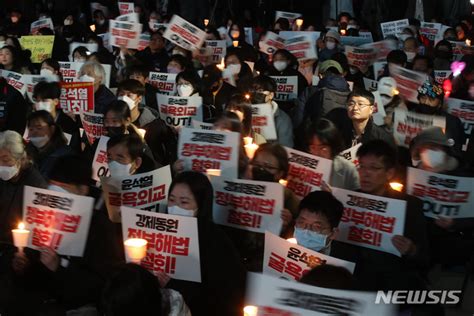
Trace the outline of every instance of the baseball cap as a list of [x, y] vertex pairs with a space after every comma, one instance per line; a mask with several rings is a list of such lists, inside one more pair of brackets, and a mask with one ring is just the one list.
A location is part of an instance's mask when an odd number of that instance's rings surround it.
[[390, 77], [384, 77], [379, 80], [378, 85], [378, 92], [382, 95], [386, 95], [392, 97], [396, 94], [397, 84], [394, 78]]
[[343, 72], [342, 66], [336, 61], [334, 60], [326, 60], [319, 65], [319, 73], [325, 73], [330, 67], [335, 68], [341, 75]]

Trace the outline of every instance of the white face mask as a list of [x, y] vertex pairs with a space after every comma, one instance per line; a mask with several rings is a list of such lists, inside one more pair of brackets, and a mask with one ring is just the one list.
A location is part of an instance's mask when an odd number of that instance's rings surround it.
[[433, 150], [429, 149], [420, 153], [420, 157], [423, 164], [431, 168], [437, 168], [441, 166], [445, 163], [446, 157], [446, 153], [442, 150]]
[[264, 47], [265, 41], [261, 40], [260, 42], [259, 40], [259, 48], [262, 49]]
[[108, 164], [111, 176], [116, 177], [122, 177], [131, 175], [130, 168], [131, 170], [132, 164], [122, 164], [118, 162], [114, 161], [110, 161]]
[[326, 42], [326, 48], [330, 50], [332, 50], [336, 47], [336, 43], [334, 42]]
[[67, 26], [68, 25], [72, 25], [73, 23], [74, 22], [70, 19], [65, 19], [64, 21], [64, 25]]
[[150, 19], [148, 23], [149, 24], [149, 28], [154, 31], [156, 31], [155, 27], [154, 29], [154, 24], [158, 21], [155, 19]]
[[77, 58], [73, 61], [76, 62], [85, 62], [86, 60], [86, 58], [82, 57], [78, 57], [80, 58]]
[[234, 30], [230, 32], [231, 37], [234, 39], [235, 39], [239, 38], [240, 34], [240, 33], [241, 32], [237, 31]]
[[44, 68], [40, 70], [40, 75], [43, 76], [52, 76], [55, 74], [49, 69]]
[[93, 82], [96, 80], [92, 77], [87, 75], [81, 75], [83, 76], [79, 77], [79, 81], [84, 82]]
[[187, 210], [182, 208], [177, 205], [173, 205], [175, 206], [168, 206], [168, 214], [172, 215], [183, 216], [191, 217], [195, 217], [197, 213], [197, 209], [195, 210]]
[[119, 100], [126, 102], [130, 110], [134, 109], [136, 106], [135, 101], [129, 97], [125, 95], [124, 96], [120, 96], [116, 99]]
[[32, 144], [37, 148], [42, 148], [48, 143], [49, 139], [49, 137], [45, 135], [46, 136], [36, 137], [30, 137], [29, 139]]
[[0, 166], [0, 179], [7, 181], [11, 179], [18, 174], [19, 170], [17, 166], [16, 165], [11, 167], [4, 166]]
[[240, 74], [241, 66], [240, 64], [230, 64], [227, 66], [227, 70], [233, 75], [237, 75], [239, 72]]
[[190, 97], [194, 90], [193, 86], [189, 84], [181, 84], [177, 86], [177, 91], [179, 96], [184, 97]]
[[48, 191], [49, 190], [62, 193], [70, 193], [65, 189], [61, 187], [62, 186], [54, 185], [50, 184], [48, 187]]
[[282, 71], [286, 69], [288, 65], [289, 64], [285, 61], [275, 61], [273, 64], [274, 68], [278, 71]]
[[414, 52], [405, 52], [405, 53], [407, 56], [407, 60], [408, 62], [412, 62], [416, 55], [416, 53]]
[[35, 104], [36, 111], [44, 110], [50, 112], [51, 112], [51, 102], [49, 101], [40, 101]]

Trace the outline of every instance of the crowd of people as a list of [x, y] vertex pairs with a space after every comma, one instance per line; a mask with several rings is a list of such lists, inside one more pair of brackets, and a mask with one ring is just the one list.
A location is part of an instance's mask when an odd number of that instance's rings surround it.
[[[458, 60], [464, 64], [459, 74], [452, 74], [442, 82], [435, 80], [435, 71], [450, 71], [454, 60], [452, 43], [474, 40], [474, 20], [469, 11], [458, 17], [457, 23], [446, 29], [436, 44], [420, 33], [420, 20], [413, 17], [400, 33], [386, 38], [394, 47], [385, 57], [386, 64], [377, 75], [371, 67], [352, 65], [344, 51], [343, 36], [358, 37], [361, 32], [372, 32], [374, 40], [382, 40], [379, 30], [364, 29], [364, 20], [343, 12], [325, 22], [326, 27], [320, 30], [309, 24], [298, 26], [281, 17], [271, 25], [254, 25], [254, 43], [248, 43], [245, 36], [246, 18], [230, 18], [222, 25], [209, 22], [201, 26], [206, 33], [206, 40], [225, 40], [228, 46], [221, 66], [197, 50], [190, 51], [172, 43], [163, 36], [171, 17], [156, 11], [147, 12], [137, 5], [135, 9], [150, 39], [148, 46], [142, 50], [120, 47], [106, 47], [100, 34], [109, 32], [108, 22], [115, 17], [100, 9], [93, 10], [91, 28], [78, 15], [68, 14], [56, 21], [54, 29], [41, 28], [36, 35], [55, 35], [52, 55], [38, 63], [30, 62], [31, 52], [22, 48], [19, 38], [31, 34], [20, 10], [10, 10], [7, 22], [0, 26], [0, 68], [14, 73], [53, 76], [58, 80], [37, 82], [30, 96], [19, 91], [3, 76], [0, 80], [0, 315], [242, 315], [245, 304], [246, 272], [262, 272], [265, 234], [219, 225], [213, 222], [213, 187], [205, 173], [187, 170], [177, 151], [181, 129], [170, 125], [161, 117], [157, 99], [158, 89], [149, 82], [149, 72], [176, 74], [176, 97], [202, 97], [203, 120], [216, 130], [240, 133], [238, 172], [239, 179], [273, 182], [288, 178], [290, 162], [286, 147], [333, 161], [329, 181], [300, 200], [291, 189], [284, 188], [284, 210], [279, 210], [283, 224], [280, 235], [283, 239], [294, 237], [299, 245], [320, 253], [356, 263], [355, 273], [329, 265], [316, 267], [300, 281], [318, 287], [357, 291], [424, 290], [432, 288], [428, 273], [436, 266], [462, 266], [474, 261], [474, 218], [426, 217], [421, 199], [390, 187], [392, 181], [405, 184], [408, 167], [451, 176], [474, 177], [474, 133], [447, 109], [449, 97], [474, 102], [474, 55], [466, 53]], [[103, 133], [109, 137], [106, 148], [110, 177], [123, 177], [147, 172], [170, 165], [173, 177], [169, 190], [166, 214], [197, 218], [202, 282], [194, 282], [172, 279], [164, 273], [157, 277], [138, 264], [126, 263], [121, 225], [110, 220], [100, 184], [92, 180], [92, 166], [99, 140], [91, 143], [83, 131], [80, 117], [61, 108], [62, 61], [82, 62], [76, 81], [93, 81], [94, 113], [103, 114]], [[83, 257], [61, 256], [51, 247], [21, 252], [14, 246], [11, 232], [23, 218], [23, 191], [26, 186], [93, 197], [95, 202]], [[404, 201], [406, 210], [403, 234], [394, 236], [391, 242], [401, 256], [342, 242], [336, 239], [345, 207], [332, 193], [334, 187]], [[297, 31], [320, 32], [313, 44], [319, 57], [301, 60], [282, 47], [271, 54], [262, 51], [267, 32]], [[445, 119], [445, 127], [425, 127], [407, 144], [401, 144], [394, 138], [395, 112], [401, 110]], [[276, 139], [268, 139], [252, 126], [252, 104], [264, 105], [272, 110], [276, 133]], [[426, 75], [426, 80], [416, 88], [416, 103], [399, 89], [393, 75], [400, 67]], [[274, 76], [297, 76], [297, 99], [277, 101], [278, 87]], [[410, 312], [414, 315], [444, 315], [443, 306], [437, 305], [400, 305], [400, 313]], [[258, 148], [254, 155], [247, 155], [243, 145], [245, 137], [251, 137]], [[358, 145], [356, 165], [339, 154]], [[97, 51], [89, 51], [85, 44], [69, 51], [71, 42], [99, 45]], [[381, 123], [373, 120], [378, 108], [382, 107], [386, 115]], [[36, 19], [54, 16], [47, 5]], [[376, 90], [368, 87], [365, 78], [378, 83]], [[107, 79], [104, 65], [111, 65], [111, 77]], [[379, 93], [382, 104], [377, 105], [374, 92]], [[443, 19], [426, 21], [446, 23]]]

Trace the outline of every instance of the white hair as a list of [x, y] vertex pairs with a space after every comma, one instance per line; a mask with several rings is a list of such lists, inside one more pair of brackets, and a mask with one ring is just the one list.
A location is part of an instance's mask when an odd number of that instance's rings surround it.
[[6, 130], [8, 131], [0, 132], [0, 149], [4, 149], [10, 152], [10, 153], [15, 160], [21, 160], [26, 159], [27, 155], [25, 149], [25, 145], [24, 145], [22, 136], [17, 132], [10, 130]]
[[101, 84], [104, 84], [106, 81], [106, 75], [104, 67], [101, 64], [94, 61], [88, 61], [84, 63], [80, 69], [79, 74], [82, 75], [84, 74], [85, 69], [92, 69], [92, 70], [96, 77], [101, 77]]

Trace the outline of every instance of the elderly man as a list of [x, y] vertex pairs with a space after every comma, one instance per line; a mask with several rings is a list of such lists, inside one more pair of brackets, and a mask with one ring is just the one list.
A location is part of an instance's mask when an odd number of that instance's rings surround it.
[[79, 81], [94, 81], [94, 113], [100, 113], [105, 114], [108, 106], [116, 100], [115, 96], [105, 85], [106, 76], [105, 71], [102, 65], [98, 63], [94, 62], [85, 62], [79, 72]]

